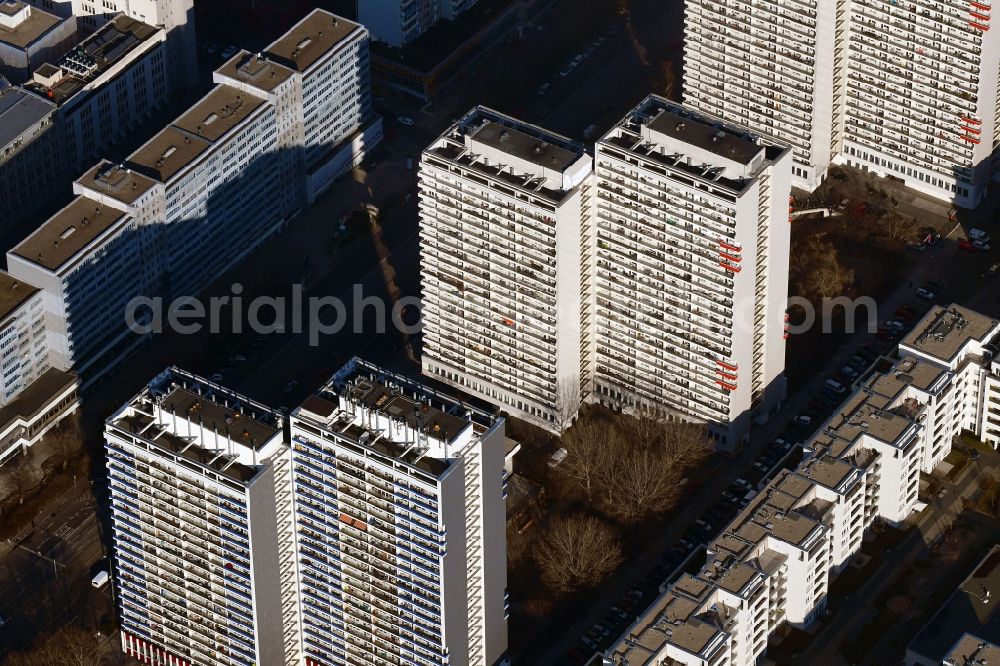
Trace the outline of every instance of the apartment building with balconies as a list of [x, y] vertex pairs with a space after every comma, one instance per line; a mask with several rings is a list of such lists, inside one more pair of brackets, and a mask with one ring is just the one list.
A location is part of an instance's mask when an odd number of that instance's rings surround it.
[[838, 160], [884, 176], [899, 178], [909, 187], [963, 207], [973, 208], [985, 198], [987, 186], [996, 172], [994, 153], [1000, 142], [1000, 97], [997, 80], [1000, 75], [1000, 34], [990, 30], [991, 10], [988, 4], [954, 0], [932, 3], [885, 3], [872, 0], [851, 0], [843, 14], [847, 19], [840, 29], [847, 37], [843, 70], [845, 97], [843, 105], [842, 136], [838, 138]]
[[506, 567], [503, 486], [505, 443], [503, 420], [355, 358], [290, 415], [295, 514], [296, 560], [301, 623], [301, 651], [308, 665], [404, 663], [420, 664], [493, 665], [506, 652]]
[[733, 123], [744, 126], [791, 147], [793, 159], [792, 176], [796, 187], [812, 190], [822, 182], [833, 156], [832, 135], [835, 104], [839, 104], [834, 83], [834, 57], [844, 38], [835, 28], [843, 3], [830, 0], [688, 0], [685, 9], [685, 29], [683, 97], [685, 104]]
[[686, 7], [684, 100], [696, 108], [741, 124], [791, 145], [795, 156], [794, 183], [810, 191], [820, 184], [830, 163], [847, 164], [878, 175], [902, 180], [908, 187], [964, 207], [974, 207], [984, 199], [987, 186], [997, 172], [996, 148], [1000, 145], [1000, 35], [990, 30], [991, 4], [952, 0], [936, 3], [897, 3], [874, 0], [785, 0], [777, 3], [760, 0], [688, 0]]
[[288, 494], [289, 452], [280, 415], [261, 404], [177, 368], [168, 368], [107, 420], [105, 435], [114, 547], [112, 577], [118, 603], [122, 651], [146, 663], [163, 666], [283, 664], [286, 639], [281, 609], [290, 590], [282, 581], [290, 566], [291, 549], [283, 550], [278, 535], [282, 492]]
[[[860, 549], [865, 532], [878, 518], [897, 525], [923, 507], [917, 496], [921, 471], [929, 471], [949, 453], [953, 436], [977, 423], [977, 419], [950, 418], [947, 412], [965, 413], [951, 397], [964, 395], [955, 387], [961, 371], [971, 365], [993, 369], [999, 322], [955, 305], [932, 310], [903, 341], [894, 356], [879, 359], [855, 383], [854, 390], [837, 411], [804, 444], [804, 460], [794, 471], [780, 470], [707, 548], [707, 565], [695, 576], [684, 575], [657, 599], [604, 655], [605, 665], [634, 666], [668, 663], [749, 666], [758, 663], [766, 650], [767, 636], [785, 623], [807, 627], [824, 608], [830, 581]], [[959, 399], [981, 410], [980, 394], [966, 394]]]
[[420, 163], [421, 273], [423, 296], [423, 373], [501, 406], [505, 411], [552, 431], [561, 432], [572, 421], [588, 388], [592, 345], [590, 295], [593, 239], [588, 204], [592, 158], [579, 143], [480, 106], [467, 114], [426, 149]]
[[619, 408], [663, 412], [707, 424], [718, 446], [731, 450], [743, 443], [752, 421], [764, 421], [785, 397], [784, 354], [789, 242], [787, 204], [791, 183], [792, 149], [764, 140], [746, 129], [652, 95], [631, 111], [596, 144], [593, 220], [596, 239], [593, 380], [591, 399]]
[[964, 307], [953, 304], [946, 307], [936, 306], [900, 342], [899, 351], [912, 356], [948, 375], [947, 400], [939, 411], [941, 420], [946, 422], [948, 427], [942, 432], [949, 442], [963, 430], [967, 430], [995, 448], [1000, 444], [1000, 322]]

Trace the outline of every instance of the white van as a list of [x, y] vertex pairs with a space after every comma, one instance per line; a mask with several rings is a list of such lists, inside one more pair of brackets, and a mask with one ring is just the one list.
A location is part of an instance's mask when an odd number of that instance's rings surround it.
[[968, 233], [969, 238], [975, 240], [980, 240], [985, 242], [989, 242], [989, 237], [987, 233], [981, 229], [975, 228], [971, 228]]
[[107, 571], [100, 571], [93, 577], [92, 582], [92, 587], [99, 589], [103, 587], [107, 583], [109, 579], [109, 575]]

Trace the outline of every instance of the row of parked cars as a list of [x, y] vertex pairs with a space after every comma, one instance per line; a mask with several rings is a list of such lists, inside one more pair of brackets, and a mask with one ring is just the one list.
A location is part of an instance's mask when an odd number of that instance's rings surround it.
[[[609, 38], [621, 29], [621, 24], [615, 24], [607, 30], [607, 32], [595, 38], [592, 43], [566, 63], [566, 64], [559, 72], [559, 78], [564, 78], [570, 75], [582, 62], [593, 54], [595, 50], [605, 43]], [[548, 81], [540, 85], [537, 92], [538, 96], [542, 96], [546, 94], [552, 86], [555, 81]]]
[[[688, 529], [677, 542], [662, 554], [660, 563], [654, 566], [640, 582], [612, 607], [600, 622], [594, 625], [580, 638], [579, 645], [567, 652], [563, 661], [568, 664], [584, 664], [597, 651], [603, 651], [625, 630], [659, 593], [661, 585], [672, 582], [684, 571], [696, 571], [704, 562], [704, 544], [710, 540], [744, 508], [779, 467], [794, 468], [801, 458], [794, 451], [844, 399], [852, 383], [866, 371], [887, 349], [885, 343], [869, 343], [862, 346], [839, 370], [826, 380], [820, 393], [810, 401], [806, 409], [791, 420], [787, 430], [761, 449], [745, 479], [737, 478], [722, 494], [721, 499], [709, 507]], [[893, 318], [883, 324], [882, 330], [892, 331], [893, 341], [906, 332], [928, 309], [926, 305], [912, 304], [897, 309]], [[918, 296], [926, 301], [933, 300], [941, 286], [934, 282], [918, 289]]]

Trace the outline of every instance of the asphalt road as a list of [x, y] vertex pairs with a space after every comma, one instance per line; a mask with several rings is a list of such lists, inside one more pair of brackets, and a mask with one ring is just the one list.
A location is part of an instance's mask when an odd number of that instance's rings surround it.
[[100, 485], [95, 497], [90, 483], [84, 479], [79, 481], [78, 486], [52, 502], [49, 509], [40, 514], [20, 535], [0, 545], [0, 613], [9, 622], [0, 629], [0, 657], [7, 651], [25, 646], [24, 641], [47, 633], [55, 623], [75, 620], [96, 628], [98, 622], [112, 611], [110, 585], [98, 591], [91, 586], [91, 577], [95, 567], [105, 559], [106, 553], [102, 537], [104, 531], [101, 521], [107, 520], [106, 496]]

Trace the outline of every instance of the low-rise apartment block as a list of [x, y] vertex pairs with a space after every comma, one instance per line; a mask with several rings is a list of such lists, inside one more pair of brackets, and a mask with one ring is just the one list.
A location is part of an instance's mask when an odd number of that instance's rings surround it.
[[[983, 410], [982, 390], [963, 393], [961, 372], [978, 373], [998, 374], [995, 359], [1000, 333], [1000, 322], [955, 305], [933, 309], [901, 343], [894, 358], [881, 358], [856, 382], [853, 393], [804, 445], [804, 460], [795, 471], [781, 470], [708, 547], [708, 564], [695, 576], [684, 576], [671, 586], [604, 655], [605, 664], [636, 666], [678, 662], [690, 666], [748, 666], [758, 663], [766, 650], [768, 636], [784, 622], [807, 627], [825, 607], [830, 577], [848, 565], [849, 558], [860, 550], [864, 534], [877, 518], [897, 525], [924, 507], [918, 499], [919, 473], [931, 471], [950, 452], [952, 439], [966, 429], [982, 437], [981, 418], [966, 416], [966, 410]], [[941, 654], [958, 639], [957, 634], [941, 646]]]
[[591, 278], [587, 245], [593, 241], [585, 206], [593, 160], [581, 145], [547, 131], [484, 108], [473, 109], [423, 152], [420, 168], [421, 247], [424, 326], [422, 372], [501, 406], [509, 412], [549, 430], [562, 431], [576, 413], [587, 385], [589, 316], [585, 286]]

